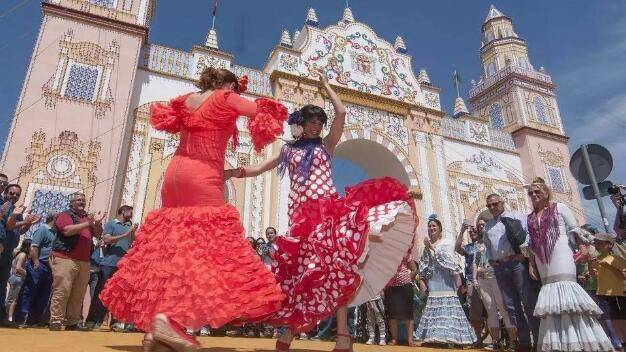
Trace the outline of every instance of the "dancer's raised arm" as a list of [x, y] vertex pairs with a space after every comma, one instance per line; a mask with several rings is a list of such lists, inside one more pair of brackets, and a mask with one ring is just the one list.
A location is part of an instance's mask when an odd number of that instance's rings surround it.
[[230, 169], [224, 170], [224, 180], [227, 180], [233, 177], [238, 178], [255, 177], [263, 173], [272, 169], [276, 168], [279, 162], [279, 154], [258, 164], [249, 166]]
[[329, 154], [333, 154], [334, 150], [340, 139], [343, 133], [345, 122], [346, 110], [342, 101], [330, 85], [325, 72], [320, 72], [320, 80], [325, 91], [332, 102], [335, 112], [335, 116], [328, 135], [324, 139], [324, 143]]

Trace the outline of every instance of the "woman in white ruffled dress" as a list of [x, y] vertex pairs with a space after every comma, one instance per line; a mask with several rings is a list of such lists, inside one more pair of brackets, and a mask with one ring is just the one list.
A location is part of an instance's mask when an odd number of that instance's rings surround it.
[[530, 236], [530, 247], [542, 284], [535, 310], [534, 315], [540, 319], [540, 329], [536, 344], [538, 351], [613, 351], [612, 345], [597, 319], [603, 313], [598, 306], [577, 282], [573, 253], [568, 244], [568, 233], [577, 227], [577, 222], [571, 210], [564, 203], [555, 203], [551, 201], [551, 191], [541, 178], [535, 178], [529, 188], [528, 193], [533, 205], [533, 212], [528, 215], [528, 228]]
[[457, 290], [461, 284], [460, 274], [462, 270], [459, 264], [455, 262], [453, 254], [454, 244], [452, 240], [443, 238], [441, 222], [431, 216], [428, 222], [428, 236], [425, 240], [425, 249], [420, 259], [419, 266], [420, 277], [427, 281], [428, 287], [428, 298], [416, 334], [417, 339], [424, 343], [456, 345], [458, 346], [471, 345], [477, 340], [474, 330], [470, 325], [464, 312], [457, 295]]

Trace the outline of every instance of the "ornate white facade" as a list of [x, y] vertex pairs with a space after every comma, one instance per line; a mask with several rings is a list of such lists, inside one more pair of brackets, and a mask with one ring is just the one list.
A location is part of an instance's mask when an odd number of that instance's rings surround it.
[[[413, 72], [409, 46], [398, 36], [393, 44], [380, 36], [366, 24], [357, 21], [348, 7], [338, 23], [322, 27], [313, 8], [309, 10], [303, 27], [292, 34], [283, 30], [263, 69], [239, 66], [234, 56], [219, 50], [217, 31], [208, 32], [205, 44], [182, 51], [146, 42], [148, 19], [154, 5], [152, 1], [112, 1], [61, 0], [44, 2], [44, 23], [55, 22], [54, 26], [42, 28], [39, 40], [59, 47], [56, 55], [44, 60], [34, 54], [18, 108], [26, 98], [43, 97], [42, 107], [13, 120], [12, 131], [18, 124], [32, 139], [30, 146], [21, 140], [10, 139], [5, 150], [3, 171], [17, 176], [26, 190], [26, 203], [42, 212], [50, 208], [64, 206], [67, 193], [80, 189], [88, 194], [92, 208], [113, 210], [122, 204], [134, 205], [137, 219], [160, 205], [160, 189], [165, 168], [178, 143], [178, 137], [154, 130], [149, 123], [149, 106], [190, 91], [203, 68], [210, 66], [224, 68], [249, 77], [248, 98], [271, 97], [280, 100], [291, 111], [311, 102], [324, 107], [332, 121], [333, 111], [315, 79], [315, 71], [322, 69], [347, 105], [347, 123], [335, 155], [351, 159], [372, 177], [393, 176], [424, 195], [416, 204], [421, 216], [438, 213], [448, 235], [455, 233], [463, 219], [475, 219], [484, 209], [484, 196], [496, 192], [505, 196], [511, 209], [526, 210], [528, 205], [523, 187], [533, 176], [544, 176], [557, 191], [557, 197], [580, 207], [575, 185], [563, 167], [567, 147], [551, 78], [531, 67], [524, 41], [516, 35], [509, 18], [491, 9], [483, 27], [483, 75], [469, 93], [474, 114], [466, 113], [465, 103], [453, 119], [441, 110], [439, 89], [432, 84], [425, 69]], [[277, 226], [280, 232], [286, 231], [288, 184], [273, 172], [250, 179], [229, 181], [225, 185], [227, 201], [238, 206], [248, 235], [257, 236], [268, 226]], [[253, 151], [244, 121], [239, 121], [240, 145], [227, 153], [227, 168], [256, 163], [279, 152], [282, 142], [276, 142], [259, 155]], [[95, 131], [77, 127], [74, 115], [88, 116], [87, 122], [101, 126]], [[53, 119], [64, 119], [60, 132], [48, 122]], [[119, 54], [137, 47], [135, 57]], [[103, 31], [107, 41], [92, 42]], [[87, 20], [91, 34], [79, 30]]]

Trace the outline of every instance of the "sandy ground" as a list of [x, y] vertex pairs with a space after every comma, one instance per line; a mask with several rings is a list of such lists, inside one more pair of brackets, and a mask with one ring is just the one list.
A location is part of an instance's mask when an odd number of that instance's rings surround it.
[[[137, 333], [85, 332], [51, 332], [46, 329], [0, 329], [0, 352], [118, 352], [141, 352], [140, 346], [143, 334]], [[271, 339], [251, 338], [201, 337], [199, 339], [203, 346], [202, 352], [235, 352], [240, 351], [273, 352], [275, 340]], [[436, 351], [439, 349], [418, 347], [411, 348], [404, 346], [371, 346], [363, 344], [355, 344], [353, 349], [357, 352], [401, 352]], [[321, 351], [331, 351], [335, 343], [329, 342], [303, 341], [297, 340], [292, 344], [292, 351], [296, 352]], [[443, 351], [456, 351], [448, 349]]]

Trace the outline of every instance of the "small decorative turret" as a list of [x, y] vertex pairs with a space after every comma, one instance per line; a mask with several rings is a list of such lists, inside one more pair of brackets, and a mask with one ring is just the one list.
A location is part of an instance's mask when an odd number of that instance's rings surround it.
[[286, 28], [282, 32], [280, 40], [280, 44], [281, 46], [290, 47], [290, 49], [293, 45], [289, 32]]
[[459, 95], [455, 100], [453, 116], [454, 118], [458, 118], [469, 114], [469, 112], [463, 99]]
[[299, 35], [300, 35], [300, 31], [298, 30], [297, 29], [294, 33], [292, 40], [293, 43], [295, 44], [298, 39]]
[[404, 41], [402, 37], [401, 36], [397, 36], [395, 40], [394, 47], [394, 48], [396, 52], [404, 54], [407, 53], [407, 49]]
[[219, 50], [218, 44], [217, 33], [215, 29], [211, 29], [206, 37], [205, 46], [210, 48], [212, 49]]
[[431, 85], [431, 82], [429, 77], [425, 69], [421, 69], [420, 71], [417, 79], [419, 83]]
[[346, 7], [343, 12], [342, 21], [344, 23], [351, 23], [355, 22], [355, 20], [352, 12], [350, 8], [351, 7]]
[[316, 27], [319, 25], [319, 21], [315, 11], [313, 8], [309, 8], [306, 19], [305, 23], [308, 25], [315, 27]]

